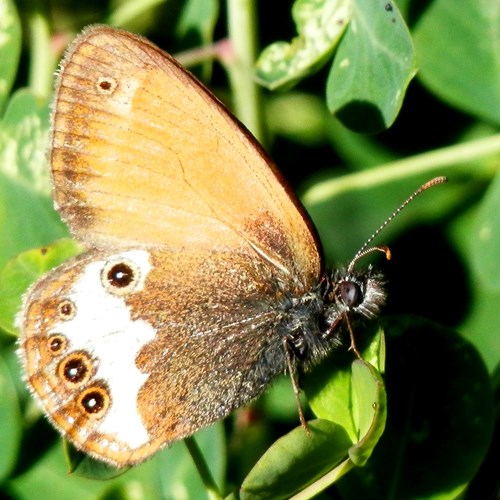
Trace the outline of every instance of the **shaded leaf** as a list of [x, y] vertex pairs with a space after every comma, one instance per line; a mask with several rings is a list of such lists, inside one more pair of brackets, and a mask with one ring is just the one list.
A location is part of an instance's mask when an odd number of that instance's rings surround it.
[[500, 291], [500, 267], [498, 264], [498, 257], [500, 254], [500, 175], [497, 175], [484, 196], [476, 222], [476, 227], [474, 232], [471, 236], [474, 247], [474, 251], [471, 256], [474, 265], [479, 275], [488, 288], [492, 290]]
[[463, 0], [459, 4], [453, 0], [436, 0], [429, 3], [414, 30], [414, 39], [420, 67], [419, 77], [428, 88], [443, 100], [458, 108], [500, 126], [500, 73], [499, 69], [500, 49], [500, 3], [496, 1]]
[[406, 25], [399, 12], [395, 3], [384, 0], [355, 0], [353, 3], [352, 18], [336, 54], [327, 82], [327, 103], [330, 110], [344, 125], [358, 132], [369, 133], [379, 132], [389, 127], [394, 121], [401, 107], [407, 86], [416, 73], [415, 57], [411, 38]]
[[420, 318], [403, 317], [387, 319], [385, 329], [388, 341], [387, 350], [386, 382], [388, 405], [388, 416], [386, 429], [366, 466], [361, 469], [355, 468], [338, 483], [345, 497], [373, 499], [393, 497], [398, 499], [421, 498], [451, 498], [469, 482], [476, 472], [487, 451], [492, 436], [493, 414], [492, 396], [489, 377], [481, 360], [474, 348], [454, 332]]
[[18, 399], [16, 394], [11, 376], [2, 356], [0, 356], [0, 448], [0, 480], [4, 480], [14, 468], [18, 457], [19, 445], [22, 433], [21, 417]]

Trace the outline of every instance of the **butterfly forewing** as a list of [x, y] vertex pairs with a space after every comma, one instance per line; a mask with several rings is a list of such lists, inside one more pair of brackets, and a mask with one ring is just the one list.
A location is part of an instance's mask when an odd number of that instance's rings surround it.
[[320, 261], [317, 246], [309, 220], [292, 194], [283, 186], [272, 163], [249, 134], [206, 89], [171, 58], [149, 42], [125, 32], [102, 27], [93, 27], [79, 37], [61, 65], [53, 121], [51, 159], [57, 207], [78, 239], [97, 246], [141, 244], [167, 246], [174, 251], [188, 247], [212, 251], [231, 249], [249, 253], [259, 252], [266, 258], [308, 282], [319, 275]]

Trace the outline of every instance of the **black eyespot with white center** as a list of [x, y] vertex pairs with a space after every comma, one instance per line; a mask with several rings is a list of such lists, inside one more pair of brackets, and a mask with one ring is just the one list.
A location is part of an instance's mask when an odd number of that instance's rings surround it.
[[67, 343], [66, 337], [60, 334], [52, 334], [48, 339], [48, 343], [47, 343], [49, 351], [52, 355], [56, 356], [62, 353], [66, 349]]
[[139, 281], [140, 273], [138, 266], [133, 262], [123, 259], [125, 260], [111, 261], [105, 264], [102, 272], [101, 279], [103, 285], [106, 290], [115, 295], [123, 296], [133, 291], [137, 286]]
[[74, 387], [80, 387], [87, 383], [93, 374], [93, 366], [89, 355], [84, 352], [73, 352], [59, 363], [57, 370], [60, 378], [66, 385]]
[[82, 392], [78, 398], [78, 403], [83, 411], [90, 417], [96, 418], [104, 415], [109, 407], [110, 403], [110, 397], [107, 389], [104, 385], [96, 384], [90, 387], [89, 387]]
[[86, 375], [88, 370], [86, 364], [79, 359], [74, 359], [65, 363], [64, 370], [65, 378], [73, 383], [77, 383], [83, 379], [84, 379]]
[[57, 313], [59, 318], [64, 321], [68, 321], [74, 318], [76, 314], [76, 307], [72, 301], [68, 299], [63, 299], [57, 306]]
[[130, 266], [125, 263], [119, 263], [114, 265], [108, 270], [107, 275], [107, 279], [111, 286], [119, 288], [124, 288], [128, 286], [133, 282], [134, 278], [134, 271]]

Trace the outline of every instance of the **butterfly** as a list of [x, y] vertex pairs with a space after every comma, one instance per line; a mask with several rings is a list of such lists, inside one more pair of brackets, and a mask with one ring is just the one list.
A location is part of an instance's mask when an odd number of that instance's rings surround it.
[[256, 140], [203, 85], [168, 55], [144, 38], [104, 26], [91, 26], [82, 32], [67, 51], [58, 74], [53, 108], [49, 155], [56, 209], [86, 251], [42, 277], [27, 293], [18, 320], [21, 331], [19, 352], [28, 385], [55, 427], [78, 448], [96, 458], [119, 467], [142, 462], [164, 446], [202, 429], [259, 396], [278, 375], [289, 370], [297, 392], [294, 373], [314, 366], [339, 345], [347, 327], [359, 318], [375, 318], [386, 299], [383, 276], [370, 267], [361, 273], [352, 268], [325, 272], [318, 239], [308, 215]]

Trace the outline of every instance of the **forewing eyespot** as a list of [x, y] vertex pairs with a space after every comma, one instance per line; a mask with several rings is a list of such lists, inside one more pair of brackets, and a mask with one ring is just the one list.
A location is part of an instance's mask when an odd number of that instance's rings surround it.
[[104, 77], [100, 77], [97, 81], [96, 86], [98, 93], [110, 95], [114, 93], [118, 85], [116, 80], [109, 76]]

